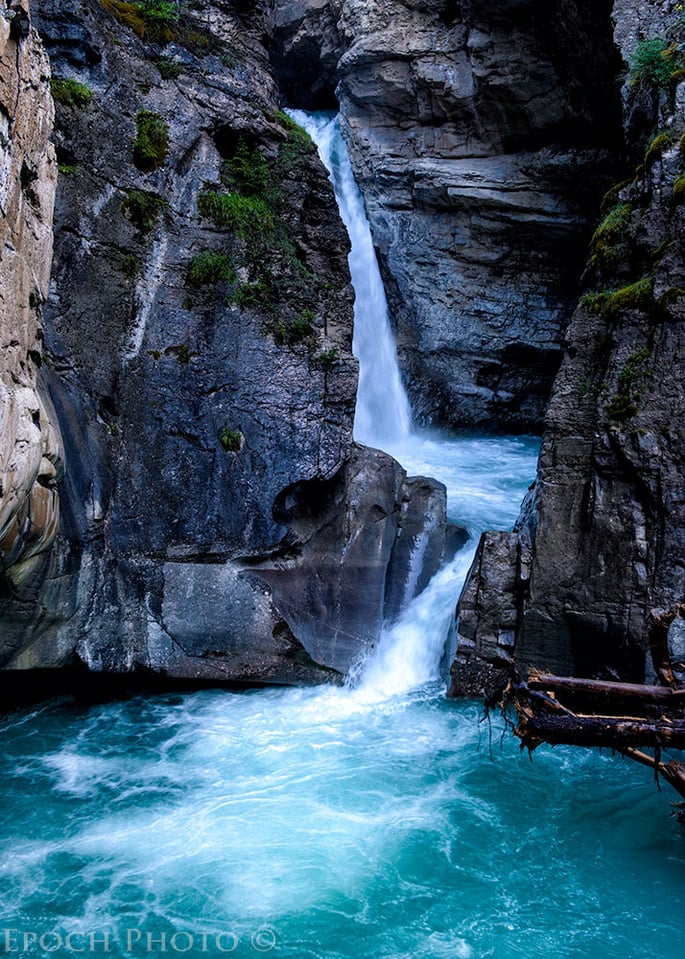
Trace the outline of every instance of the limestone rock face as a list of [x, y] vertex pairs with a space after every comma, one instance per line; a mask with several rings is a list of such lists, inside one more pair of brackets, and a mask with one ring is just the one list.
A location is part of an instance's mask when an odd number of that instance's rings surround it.
[[274, 62], [293, 101], [302, 106], [328, 106], [335, 84], [354, 167], [364, 195], [396, 325], [400, 359], [416, 412], [427, 421], [514, 431], [537, 430], [560, 359], [560, 342], [573, 310], [589, 214], [593, 214], [606, 176], [606, 163], [620, 136], [620, 109], [609, 0], [558, 5], [529, 0], [502, 3], [438, 0], [310, 0], [274, 0]]
[[[397, 463], [351, 444], [357, 365], [351, 354], [352, 294], [346, 260], [348, 245], [329, 182], [310, 140], [283, 115], [264, 45], [263, 6], [220, 2], [184, 6], [181, 19], [164, 26], [124, 17], [116, 4], [91, 0], [34, 0], [34, 16], [52, 60], [57, 104], [55, 143], [61, 172], [55, 212], [55, 264], [44, 324], [50, 391], [63, 430], [67, 471], [62, 487], [63, 523], [55, 569], [40, 597], [17, 596], [4, 604], [3, 661], [8, 668], [78, 666], [111, 673], [143, 671], [178, 677], [249, 682], [321, 682], [346, 666], [380, 631], [393, 540], [412, 525], [402, 519], [410, 489]], [[438, 538], [425, 567], [436, 561], [444, 534], [444, 492], [435, 489], [431, 509], [421, 493], [418, 510]], [[341, 513], [334, 530], [319, 522], [321, 491], [332, 487]], [[344, 657], [316, 638], [319, 620], [326, 630], [347, 630]], [[384, 529], [373, 563], [351, 545]], [[342, 609], [329, 629], [328, 597], [337, 590]], [[299, 491], [297, 523], [288, 504], [292, 490]], [[360, 609], [375, 611], [368, 623]]]
[[61, 443], [50, 405], [46, 402], [40, 383], [42, 343], [42, 305], [48, 293], [52, 252], [52, 217], [57, 173], [53, 148], [49, 142], [53, 120], [53, 106], [49, 88], [49, 63], [36, 31], [31, 28], [27, 3], [0, 2], [0, 352], [0, 578], [16, 586], [40, 577], [59, 524], [58, 497], [55, 486], [61, 470]]
[[[660, 626], [682, 603], [684, 589], [685, 517], [682, 428], [685, 411], [682, 358], [685, 345], [685, 294], [681, 286], [685, 265], [683, 188], [685, 163], [678, 143], [685, 127], [685, 87], [681, 82], [662, 92], [629, 82], [625, 84], [626, 126], [629, 148], [642, 161], [627, 182], [618, 185], [604, 204], [603, 219], [592, 241], [586, 277], [587, 291], [576, 310], [566, 338], [564, 358], [549, 407], [535, 487], [523, 510], [518, 533], [507, 543], [508, 556], [487, 562], [487, 538], [460, 603], [460, 630], [482, 655], [478, 668], [495, 663], [495, 609], [514, 610], [517, 665], [570, 675], [643, 681], [679, 670], [678, 618], [668, 636]], [[672, 5], [621, 2], [616, 6], [617, 34], [628, 61], [639, 40], [667, 36], [681, 26]], [[453, 692], [468, 690], [467, 646], [455, 662]], [[472, 594], [484, 583], [489, 587], [487, 608], [474, 624]], [[635, 102], [639, 97], [656, 111], [637, 126]], [[517, 558], [532, 548], [532, 557], [517, 567]]]

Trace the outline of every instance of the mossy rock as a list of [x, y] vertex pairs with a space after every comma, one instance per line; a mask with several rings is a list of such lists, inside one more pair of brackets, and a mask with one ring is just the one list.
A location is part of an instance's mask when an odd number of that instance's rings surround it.
[[216, 285], [221, 282], [235, 282], [236, 274], [231, 257], [227, 254], [220, 252], [207, 250], [196, 254], [191, 261], [186, 272], [186, 285], [198, 288], [203, 286]]
[[144, 172], [148, 172], [163, 166], [166, 160], [168, 152], [169, 138], [168, 126], [162, 117], [158, 114], [141, 108], [136, 115], [136, 135], [132, 144], [132, 155], [133, 161], [137, 168]]
[[93, 94], [88, 86], [78, 81], [72, 79], [53, 76], [50, 81], [50, 87], [54, 102], [64, 106], [84, 108], [92, 102]]
[[129, 192], [127, 197], [122, 204], [122, 211], [125, 217], [130, 220], [140, 233], [148, 234], [155, 226], [163, 209], [168, 205], [166, 201], [156, 193], [134, 189]]
[[673, 138], [671, 132], [665, 132], [658, 135], [652, 140], [645, 153], [644, 162], [645, 167], [648, 171], [654, 163], [661, 159], [664, 152], [673, 144]]
[[615, 317], [621, 312], [627, 310], [640, 310], [651, 313], [655, 306], [653, 293], [654, 281], [651, 276], [641, 279], [616, 291], [611, 292], [606, 299], [602, 312], [608, 316]]

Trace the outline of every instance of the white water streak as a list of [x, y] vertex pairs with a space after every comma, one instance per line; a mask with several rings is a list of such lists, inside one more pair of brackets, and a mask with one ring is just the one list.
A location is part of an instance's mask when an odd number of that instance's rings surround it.
[[340, 132], [338, 118], [308, 114], [302, 111], [290, 111], [292, 118], [307, 131], [317, 145], [321, 159], [330, 174], [343, 221], [350, 237], [351, 249], [348, 262], [355, 293], [353, 350], [359, 362], [359, 380], [354, 428], [355, 440], [383, 450], [389, 442], [396, 442], [409, 435], [411, 428], [411, 410], [402, 382], [388, 311], [387, 302], [361, 193], [355, 181], [348, 153]]

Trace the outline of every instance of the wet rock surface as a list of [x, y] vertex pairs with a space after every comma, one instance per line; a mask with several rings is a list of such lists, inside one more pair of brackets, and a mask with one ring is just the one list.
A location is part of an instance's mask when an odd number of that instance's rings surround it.
[[373, 3], [339, 0], [292, 3], [274, 0], [274, 62], [294, 103], [323, 108], [336, 90], [355, 169], [365, 200], [389, 295], [402, 366], [415, 411], [429, 422], [510, 431], [538, 430], [561, 355], [561, 338], [572, 314], [588, 229], [620, 139], [619, 67], [611, 33], [611, 3], [568, 3], [560, 7], [535, 1], [499, 4], [432, 0]]
[[[669, 649], [659, 650], [651, 638], [655, 616], [677, 607], [683, 596], [684, 513], [682, 431], [685, 398], [682, 389], [684, 297], [681, 284], [684, 270], [682, 183], [685, 167], [679, 141], [685, 129], [685, 93], [677, 74], [661, 91], [628, 80], [624, 88], [627, 144], [639, 162], [631, 177], [611, 192], [603, 207], [603, 218], [592, 240], [585, 279], [587, 290], [575, 313], [566, 338], [564, 359], [548, 410], [536, 485], [520, 520], [521, 535], [508, 543], [509, 558], [499, 553], [490, 563], [477, 562], [460, 603], [460, 632], [484, 654], [480, 665], [494, 661], [496, 608], [516, 610], [516, 663], [522, 671], [532, 667], [567, 675], [648, 683], [678, 667], [678, 626], [673, 626]], [[680, 30], [680, 19], [673, 5], [626, 3], [616, 5], [617, 35], [628, 60], [641, 40]], [[474, 592], [488, 588], [487, 608], [473, 628]], [[654, 109], [637, 127], [635, 103], [640, 99]], [[517, 571], [516, 557], [532, 545], [532, 560]], [[454, 667], [464, 671], [468, 642]], [[666, 670], [658, 658], [672, 659]]]
[[[411, 488], [394, 460], [351, 445], [357, 366], [351, 354], [352, 295], [346, 261], [348, 245], [328, 180], [309, 139], [282, 114], [263, 41], [262, 9], [224, 2], [193, 5], [161, 35], [157, 26], [122, 17], [121, 3], [33, 0], [33, 15], [51, 57], [56, 108], [55, 145], [61, 171], [55, 217], [55, 266], [45, 316], [47, 383], [64, 434], [66, 474], [62, 487], [64, 522], [49, 578], [3, 600], [2, 665], [15, 669], [86, 666], [95, 672], [138, 672], [231, 682], [326, 682], [380, 633], [388, 566]], [[315, 489], [336, 481], [341, 518], [334, 532], [312, 528], [303, 539], [280, 504], [291, 488]], [[312, 622], [332, 591], [342, 594], [350, 652], [339, 658], [288, 614], [302, 599], [304, 577]], [[419, 510], [439, 536], [427, 566], [440, 554], [445, 496], [437, 491], [431, 512], [421, 492]], [[382, 548], [373, 561], [346, 546], [381, 529]], [[260, 563], [289, 573], [280, 577], [278, 598], [257, 570]], [[363, 478], [365, 502], [358, 504], [350, 463]], [[318, 500], [304, 496], [303, 509], [316, 512]], [[364, 620], [367, 607], [380, 610], [370, 624]], [[328, 582], [319, 566], [341, 581]]]

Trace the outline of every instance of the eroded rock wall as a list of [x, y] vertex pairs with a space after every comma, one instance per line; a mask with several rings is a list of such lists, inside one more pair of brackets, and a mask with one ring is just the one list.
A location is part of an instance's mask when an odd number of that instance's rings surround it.
[[292, 99], [302, 106], [329, 106], [336, 91], [355, 170], [363, 192], [390, 299], [402, 367], [415, 410], [424, 420], [460, 427], [515, 431], [538, 430], [561, 355], [560, 344], [576, 298], [588, 228], [621, 138], [618, 63], [612, 40], [610, 0], [551, 3], [541, 0], [494, 3], [477, 0], [363, 0], [274, 0], [275, 64]]
[[[681, 607], [684, 592], [685, 512], [682, 429], [685, 401], [682, 385], [685, 328], [684, 159], [681, 138], [685, 132], [685, 88], [678, 73], [683, 21], [676, 4], [637, 2], [616, 3], [616, 35], [628, 64], [640, 40], [672, 40], [672, 77], [659, 87], [647, 77], [627, 79], [624, 89], [627, 137], [638, 167], [606, 197], [601, 222], [592, 241], [585, 279], [586, 287], [567, 334], [564, 359], [550, 403], [535, 487], [527, 499], [516, 534], [486, 534], [459, 605], [461, 645], [453, 670], [452, 693], [487, 694], [511, 665], [514, 639], [516, 664], [523, 671], [531, 667], [562, 674], [641, 681], [668, 678], [682, 625]], [[503, 651], [500, 633], [509, 630], [509, 646]]]
[[57, 172], [53, 148], [49, 142], [53, 120], [53, 107], [49, 87], [49, 63], [36, 31], [31, 28], [27, 2], [0, 2], [0, 488], [0, 577], [5, 591], [39, 578], [49, 560], [48, 553], [59, 524], [59, 504], [55, 484], [61, 472], [61, 447], [59, 433], [40, 383], [42, 344], [42, 305], [48, 293], [52, 252], [52, 217]]
[[[385, 582], [399, 536], [419, 537], [424, 523], [436, 531], [433, 566], [439, 561], [444, 535], [444, 491], [436, 485], [419, 498], [411, 522], [405, 516], [411, 485], [392, 458], [351, 444], [357, 368], [351, 353], [352, 295], [346, 261], [348, 243], [325, 172], [309, 139], [283, 115], [263, 42], [263, 6], [228, 2], [182, 4], [180, 20], [146, 23], [138, 6], [95, 0], [34, 0], [34, 15], [52, 60], [56, 106], [55, 143], [60, 170], [55, 219], [55, 267], [44, 321], [50, 392], [63, 430], [67, 468], [58, 559], [40, 611], [16, 596], [5, 607], [15, 638], [1, 649], [8, 669], [80, 666], [103, 672], [141, 671], [177, 677], [250, 682], [319, 682], [346, 670], [393, 610]], [[335, 529], [321, 515], [323, 490], [335, 490]], [[379, 547], [364, 556], [354, 543], [370, 537]], [[332, 590], [340, 605], [332, 618], [327, 603]]]

